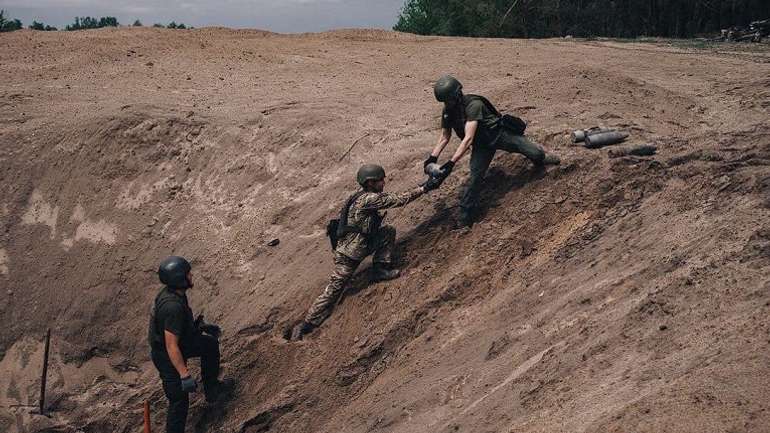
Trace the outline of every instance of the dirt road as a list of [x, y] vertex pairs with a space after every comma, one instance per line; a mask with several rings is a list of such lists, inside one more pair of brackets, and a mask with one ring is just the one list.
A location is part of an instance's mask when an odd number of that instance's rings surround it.
[[[0, 431], [135, 432], [140, 427], [142, 401], [150, 398], [159, 430], [166, 404], [148, 357], [145, 338], [148, 310], [158, 286], [155, 271], [159, 259], [173, 253], [192, 258], [198, 282], [191, 296], [193, 308], [224, 327], [223, 353], [226, 373], [240, 381], [236, 399], [219, 410], [205, 410], [201, 396], [194, 397], [189, 431], [260, 432], [769, 432], [770, 345], [770, 50], [766, 47], [689, 48], [665, 44], [566, 40], [506, 40], [418, 37], [388, 32], [356, 30], [292, 36], [255, 31], [219, 29], [185, 31], [133, 28], [75, 32], [14, 32], [0, 36], [0, 185]], [[380, 162], [388, 171], [387, 190], [405, 189], [422, 181], [421, 163], [436, 140], [440, 108], [432, 97], [432, 81], [446, 72], [460, 77], [467, 92], [486, 95], [502, 110], [526, 118], [531, 137], [562, 157], [563, 165], [538, 174], [521, 156], [500, 154], [492, 164], [483, 198], [483, 220], [469, 232], [453, 230], [458, 195], [468, 171], [464, 161], [440, 190], [387, 217], [398, 229], [402, 279], [371, 285], [361, 276], [324, 327], [301, 343], [286, 343], [281, 334], [322, 289], [332, 266], [324, 225], [355, 187], [354, 172], [364, 162]], [[631, 133], [630, 143], [653, 142], [660, 149], [654, 157], [608, 158], [606, 150], [588, 150], [568, 143], [571, 129], [596, 125], [619, 127]], [[53, 328], [49, 419], [31, 413], [37, 397], [44, 331]]]

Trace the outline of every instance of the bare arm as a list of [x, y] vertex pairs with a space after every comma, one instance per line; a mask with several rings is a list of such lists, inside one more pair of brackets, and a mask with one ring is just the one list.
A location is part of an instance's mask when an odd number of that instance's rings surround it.
[[181, 377], [186, 377], [190, 375], [186, 365], [185, 361], [178, 344], [179, 338], [174, 334], [166, 330], [164, 332], [164, 338], [167, 352], [171, 362]]
[[451, 129], [447, 128], [443, 128], [442, 133], [438, 141], [431, 154], [431, 156], [438, 157], [449, 142], [451, 138]]
[[459, 161], [464, 155], [473, 143], [478, 126], [478, 121], [469, 121], [465, 123], [465, 136], [460, 145], [455, 152], [451, 160], [455, 163]]

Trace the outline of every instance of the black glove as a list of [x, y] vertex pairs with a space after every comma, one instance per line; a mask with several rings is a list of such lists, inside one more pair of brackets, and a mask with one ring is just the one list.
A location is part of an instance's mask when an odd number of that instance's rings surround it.
[[438, 158], [436, 156], [432, 156], [432, 154], [429, 158], [424, 161], [424, 168], [426, 168], [429, 164], [436, 163], [438, 162]]
[[197, 383], [195, 379], [191, 376], [189, 375], [181, 379], [181, 388], [183, 392], [188, 392], [186, 393], [195, 392], [197, 389]]
[[212, 324], [205, 323], [203, 314], [199, 314], [194, 322], [194, 328], [200, 332], [208, 334], [213, 337], [218, 339], [221, 334], [221, 329], [219, 326]]
[[219, 326], [212, 324], [202, 323], [202, 324], [198, 326], [200, 331], [210, 335], [211, 336], [218, 339], [220, 337], [221, 333], [221, 329]]
[[203, 323], [204, 325], [204, 318], [203, 314], [199, 314], [194, 321], [194, 325], [193, 323], [195, 329], [200, 329], [200, 327]]
[[441, 166], [442, 173], [443, 171], [443, 176], [441, 177], [445, 178], [448, 177], [451, 173], [455, 164], [451, 159]]
[[444, 178], [442, 177], [436, 178], [438, 177], [429, 177], [429, 179], [422, 185], [424, 189], [425, 193], [436, 189], [440, 187], [440, 186], [443, 182]]

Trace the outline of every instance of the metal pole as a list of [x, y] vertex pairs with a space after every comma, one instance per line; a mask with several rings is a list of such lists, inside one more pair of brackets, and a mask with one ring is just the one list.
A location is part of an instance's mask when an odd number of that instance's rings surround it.
[[49, 358], [50, 336], [51, 333], [50, 328], [47, 331], [45, 339], [45, 345], [42, 374], [41, 381], [40, 404], [40, 414], [45, 416], [45, 399], [46, 385], [48, 365]]
[[147, 399], [144, 403], [144, 433], [151, 433], [150, 414], [150, 409], [149, 402]]

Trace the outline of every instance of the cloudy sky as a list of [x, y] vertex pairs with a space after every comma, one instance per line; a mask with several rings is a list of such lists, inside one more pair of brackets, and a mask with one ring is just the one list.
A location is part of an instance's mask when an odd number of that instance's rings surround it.
[[75, 16], [115, 16], [121, 24], [131, 24], [136, 18], [146, 25], [175, 21], [198, 27], [207, 26], [224, 26], [240, 28], [255, 28], [280, 32], [300, 32], [321, 31], [336, 28], [365, 27], [390, 29], [394, 24], [404, 0], [108, 0], [0, 0], [0, 9], [6, 10], [6, 16], [22, 20], [26, 26], [34, 20], [60, 27], [72, 22]]

